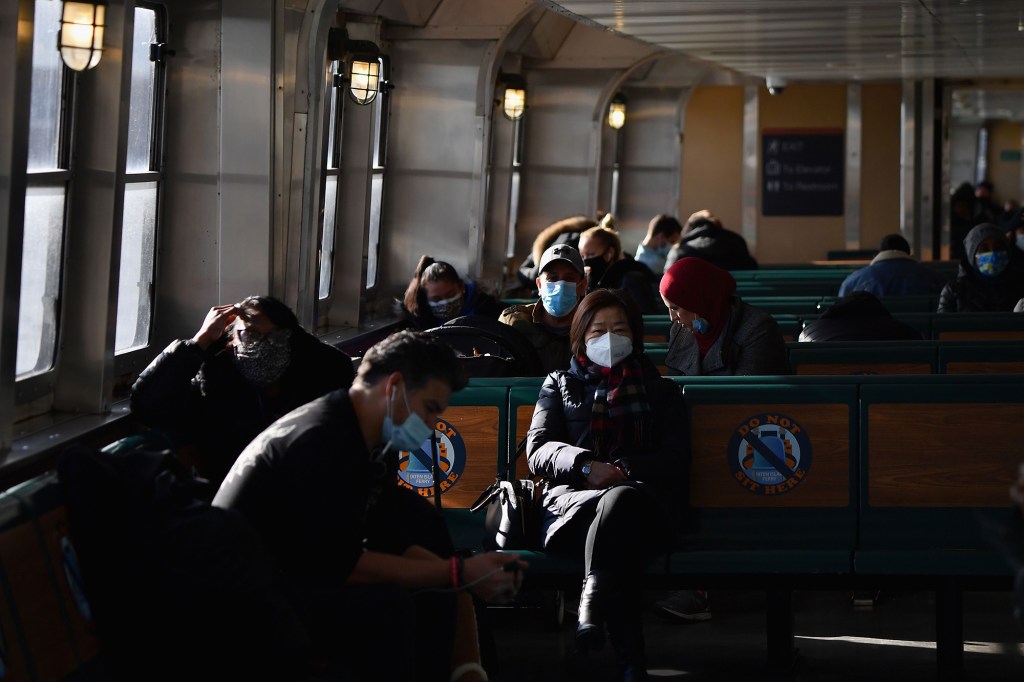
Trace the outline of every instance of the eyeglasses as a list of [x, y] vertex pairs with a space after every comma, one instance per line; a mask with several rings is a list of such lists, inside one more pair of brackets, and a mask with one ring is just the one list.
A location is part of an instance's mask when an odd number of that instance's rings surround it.
[[251, 344], [263, 339], [273, 343], [279, 343], [286, 342], [290, 337], [290, 331], [286, 329], [275, 329], [265, 334], [261, 333], [251, 325], [245, 324], [238, 324], [235, 328], [235, 333], [239, 341], [245, 344]]

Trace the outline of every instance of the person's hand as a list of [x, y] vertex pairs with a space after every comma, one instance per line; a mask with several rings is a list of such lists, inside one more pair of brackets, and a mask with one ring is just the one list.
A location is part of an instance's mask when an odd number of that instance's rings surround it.
[[628, 479], [622, 469], [615, 465], [595, 460], [591, 462], [591, 469], [590, 473], [586, 478], [586, 486], [591, 489], [605, 489]]
[[1011, 499], [1020, 509], [1023, 515], [1024, 513], [1024, 462], [1018, 466], [1018, 479], [1011, 487], [1009, 493]]
[[205, 350], [224, 335], [229, 326], [238, 316], [240, 312], [233, 304], [213, 306], [208, 313], [200, 329], [192, 339], [201, 350]]
[[513, 601], [522, 583], [522, 572], [529, 565], [516, 554], [493, 552], [490, 552], [465, 559], [463, 564], [464, 584], [471, 585], [470, 590], [484, 601], [499, 604], [508, 603]]

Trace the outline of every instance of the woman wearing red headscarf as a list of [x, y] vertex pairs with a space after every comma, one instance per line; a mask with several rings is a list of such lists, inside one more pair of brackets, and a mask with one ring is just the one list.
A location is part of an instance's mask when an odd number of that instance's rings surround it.
[[660, 291], [673, 323], [665, 363], [671, 375], [767, 375], [790, 374], [784, 339], [777, 324], [770, 315], [745, 303], [735, 294], [736, 282], [728, 272], [702, 259], [688, 256], [676, 262], [665, 272], [660, 284]]

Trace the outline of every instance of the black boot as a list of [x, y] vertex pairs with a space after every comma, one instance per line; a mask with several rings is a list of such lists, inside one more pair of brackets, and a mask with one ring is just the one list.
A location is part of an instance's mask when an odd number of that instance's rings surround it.
[[586, 652], [590, 650], [599, 650], [603, 648], [604, 640], [603, 613], [602, 614], [603, 600], [607, 598], [607, 592], [608, 588], [606, 578], [601, 572], [596, 571], [590, 573], [586, 578], [583, 586], [578, 609], [578, 622], [575, 637], [577, 647], [580, 652]]
[[608, 614], [607, 625], [609, 639], [615, 651], [622, 682], [637, 682], [649, 680], [647, 671], [641, 607], [638, 594], [633, 592], [618, 595]]

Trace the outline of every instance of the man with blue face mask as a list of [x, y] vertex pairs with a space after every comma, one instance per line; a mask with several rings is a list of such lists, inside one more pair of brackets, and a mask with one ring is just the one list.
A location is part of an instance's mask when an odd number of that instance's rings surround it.
[[545, 374], [555, 370], [568, 368], [570, 359], [569, 332], [576, 305], [586, 292], [587, 284], [582, 257], [578, 250], [566, 244], [557, 244], [548, 248], [542, 255], [536, 284], [539, 292], [539, 300], [532, 304], [511, 306], [503, 311], [499, 318], [500, 322], [511, 326], [523, 334], [538, 351]]
[[659, 214], [650, 221], [646, 237], [638, 247], [635, 255], [635, 259], [646, 266], [656, 275], [660, 276], [665, 270], [667, 256], [675, 243], [679, 241], [682, 234], [682, 226], [674, 216]]
[[991, 223], [983, 223], [972, 228], [964, 239], [964, 256], [961, 261], [956, 279], [946, 284], [940, 295], [938, 312], [986, 312], [1011, 311], [1024, 294], [1024, 276], [1018, 263], [1010, 255], [1010, 245], [1002, 229]]
[[[449, 679], [457, 594], [466, 589], [487, 601], [510, 601], [520, 584], [522, 563], [515, 554], [488, 553], [465, 559], [453, 558], [453, 547], [442, 517], [427, 500], [397, 484], [398, 452], [422, 447], [454, 392], [465, 384], [463, 372], [451, 349], [435, 338], [405, 330], [389, 337], [366, 352], [351, 389], [334, 391], [287, 414], [259, 435], [239, 456], [212, 503], [239, 512], [257, 532], [291, 587], [310, 639], [310, 659], [340, 661], [357, 668], [359, 679]], [[395, 656], [394, 640], [379, 635], [400, 632], [408, 649]]]

